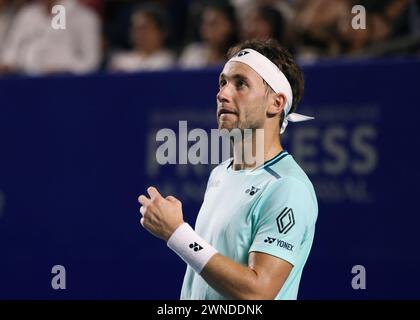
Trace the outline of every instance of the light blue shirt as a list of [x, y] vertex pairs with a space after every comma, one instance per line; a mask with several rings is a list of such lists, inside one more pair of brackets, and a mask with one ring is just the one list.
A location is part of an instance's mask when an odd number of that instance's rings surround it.
[[[217, 249], [219, 253], [243, 265], [248, 266], [248, 256], [250, 252], [262, 252], [287, 261], [293, 265], [291, 272], [275, 299], [296, 299], [302, 272], [312, 246], [318, 210], [317, 201], [314, 189], [309, 179], [290, 154], [283, 151], [262, 166], [251, 170], [240, 170], [236, 171], [232, 169], [232, 158], [215, 167], [210, 176], [202, 205], [197, 218], [195, 230], [199, 235]], [[185, 275], [181, 293], [181, 299], [227, 299], [206, 283], [204, 279], [188, 266]]]

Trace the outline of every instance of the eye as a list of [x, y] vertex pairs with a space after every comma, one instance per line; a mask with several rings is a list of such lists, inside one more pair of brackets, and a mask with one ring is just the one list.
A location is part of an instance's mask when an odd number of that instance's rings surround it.
[[241, 79], [239, 79], [238, 81], [237, 79], [236, 86], [237, 88], [241, 88], [245, 86], [247, 86], [247, 84], [245, 80]]
[[222, 87], [226, 84], [226, 80], [224, 79], [220, 79], [219, 82], [219, 87]]

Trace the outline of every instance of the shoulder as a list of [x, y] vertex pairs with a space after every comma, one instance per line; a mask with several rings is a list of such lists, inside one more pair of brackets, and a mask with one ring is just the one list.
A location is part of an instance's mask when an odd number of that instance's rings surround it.
[[203, 43], [199, 42], [193, 42], [195, 43], [191, 43], [186, 46], [183, 52], [190, 54], [196, 54], [203, 53], [207, 52], [208, 48]]
[[308, 176], [304, 171], [294, 159], [293, 156], [287, 153], [279, 160], [272, 163], [267, 166], [265, 166], [265, 170], [274, 175], [277, 179], [271, 183], [271, 188], [291, 188], [296, 189], [300, 188], [304, 189], [306, 188], [309, 193], [315, 193], [313, 186]]
[[119, 51], [121, 52], [117, 52], [112, 55], [108, 66], [110, 70], [121, 71], [128, 71], [137, 68], [139, 63], [141, 63], [141, 58], [137, 55], [131, 52], [127, 51]]
[[43, 14], [41, 5], [38, 3], [33, 3], [25, 5], [17, 14], [16, 17], [17, 20], [21, 20], [30, 19], [34, 17], [41, 17], [42, 15]]
[[297, 217], [301, 217], [310, 224], [317, 219], [318, 211], [318, 205], [315, 193], [311, 185], [310, 185], [301, 179], [294, 176], [284, 176], [271, 182], [264, 190], [261, 195], [255, 208], [255, 212], [259, 217], [277, 215], [285, 209], [292, 209], [294, 213]]
[[100, 20], [96, 12], [89, 7], [83, 4], [81, 4], [75, 1], [70, 1], [68, 0], [64, 3], [69, 15], [71, 15], [72, 19], [77, 21], [76, 26], [86, 28], [86, 26], [93, 26], [91, 25], [99, 26]]
[[163, 49], [157, 53], [155, 57], [156, 59], [157, 60], [162, 63], [171, 64], [175, 63], [175, 57], [173, 53], [169, 50], [167, 49]]
[[210, 177], [215, 176], [217, 176], [227, 171], [228, 167], [231, 165], [233, 158], [229, 158], [218, 165], [211, 170]]
[[281, 198], [291, 199], [297, 197], [311, 197], [313, 190], [308, 186], [307, 182], [300, 178], [291, 175], [289, 176], [283, 176], [277, 180], [273, 180], [266, 188], [263, 193], [263, 198], [272, 198], [277, 200]]
[[207, 63], [208, 47], [201, 43], [192, 43], [187, 45], [181, 54], [179, 61], [181, 67], [188, 68], [204, 67]]

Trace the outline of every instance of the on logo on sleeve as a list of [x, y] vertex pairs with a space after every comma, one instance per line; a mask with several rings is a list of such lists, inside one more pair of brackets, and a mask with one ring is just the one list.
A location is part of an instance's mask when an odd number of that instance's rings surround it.
[[295, 221], [293, 211], [291, 208], [286, 207], [279, 215], [276, 219], [279, 232], [282, 234], [287, 234], [291, 228], [295, 225]]

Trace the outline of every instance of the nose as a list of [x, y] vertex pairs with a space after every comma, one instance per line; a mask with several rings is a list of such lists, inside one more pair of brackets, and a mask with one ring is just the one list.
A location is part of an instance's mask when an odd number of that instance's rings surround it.
[[231, 91], [228, 84], [226, 84], [220, 88], [218, 93], [217, 94], [217, 101], [221, 103], [226, 103], [231, 101]]

